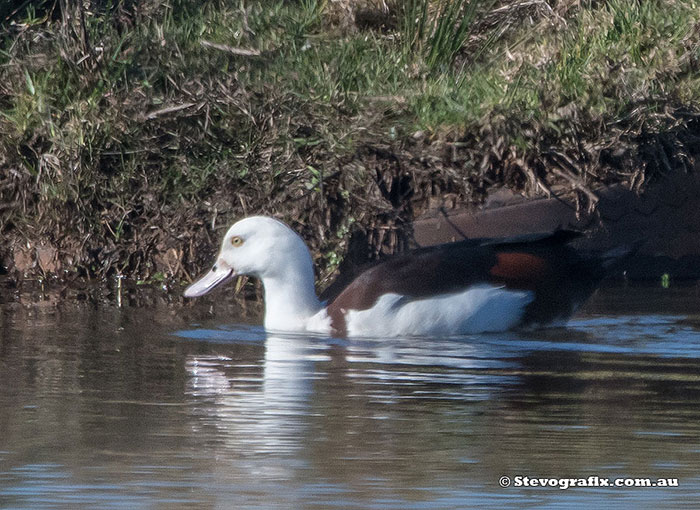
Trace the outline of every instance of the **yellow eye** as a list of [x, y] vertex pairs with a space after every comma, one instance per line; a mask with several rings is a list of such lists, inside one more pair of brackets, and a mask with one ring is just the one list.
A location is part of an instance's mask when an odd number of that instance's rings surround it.
[[242, 238], [238, 236], [235, 236], [231, 238], [231, 243], [234, 247], [238, 247], [242, 245], [244, 241], [243, 240]]

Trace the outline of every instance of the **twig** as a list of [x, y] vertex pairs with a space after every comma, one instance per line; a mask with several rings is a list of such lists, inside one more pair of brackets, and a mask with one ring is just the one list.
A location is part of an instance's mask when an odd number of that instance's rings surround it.
[[549, 199], [553, 194], [550, 188], [539, 178], [534, 170], [522, 159], [519, 158], [514, 161], [526, 176], [530, 184], [533, 189], [532, 191], [536, 192], [538, 188], [542, 190]]
[[203, 47], [207, 47], [230, 53], [239, 56], [258, 56], [262, 54], [259, 50], [233, 47], [228, 45], [223, 44], [215, 43], [205, 40], [201, 40], [200, 43]]
[[1, 203], [0, 204], [0, 211], [8, 209], [13, 209], [20, 205], [20, 202], [16, 201], [15, 202]]
[[407, 96], [391, 95], [380, 95], [378, 96], [370, 96], [366, 97], [366, 100], [371, 103], [380, 102], [392, 102], [401, 105], [405, 104], [407, 101]]
[[148, 113], [145, 118], [148, 120], [154, 119], [160, 116], [179, 111], [189, 108], [195, 105], [197, 103], [184, 103], [182, 104], [168, 107]]
[[82, 1], [78, 3], [79, 16], [79, 20], [81, 33], [81, 37], [83, 48], [83, 50], [88, 56], [92, 54], [92, 51], [86, 26], [84, 10], [84, 4]]
[[503, 12], [510, 12], [524, 7], [528, 7], [536, 5], [540, 6], [544, 5], [549, 12], [554, 13], [550, 5], [546, 2], [542, 0], [532, 0], [530, 1], [525, 1], [512, 4], [508, 4], [490, 11], [489, 14], [499, 14]]
[[564, 169], [556, 166], [551, 166], [550, 170], [557, 175], [567, 180], [577, 189], [584, 193], [589, 200], [589, 210], [592, 210], [599, 201], [599, 197], [587, 186], [581, 180], [571, 173]]

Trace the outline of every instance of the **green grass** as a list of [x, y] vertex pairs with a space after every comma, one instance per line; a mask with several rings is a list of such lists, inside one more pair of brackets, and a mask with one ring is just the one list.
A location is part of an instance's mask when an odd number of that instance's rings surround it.
[[[68, 251], [79, 245], [78, 271], [105, 275], [116, 270], [144, 275], [167, 272], [157, 257], [171, 247], [210, 245], [210, 227], [250, 212], [275, 212], [304, 225], [322, 263], [336, 266], [350, 234], [342, 225], [385, 217], [410, 219], [413, 204], [400, 210], [369, 195], [386, 147], [408, 168], [427, 179], [439, 173], [464, 200], [475, 199], [476, 182], [501, 180], [516, 187], [532, 174], [549, 183], [547, 152], [558, 151], [581, 164], [581, 176], [589, 183], [628, 180], [628, 168], [637, 165], [647, 170], [685, 165], [683, 156], [645, 151], [670, 133], [684, 133], [678, 111], [697, 111], [700, 97], [700, 2], [669, 0], [550, 3], [553, 7], [467, 0], [410, 0], [392, 5], [383, 28], [351, 28], [338, 22], [333, 2], [319, 0], [238, 2], [179, 0], [151, 0], [132, 6], [118, 2], [94, 2], [82, 30], [77, 10], [68, 22], [51, 3], [37, 1], [16, 12], [0, 11], [0, 204], [22, 204], [0, 209], [0, 256], [11, 252], [12, 242], [46, 239]], [[209, 254], [183, 250], [181, 267], [191, 269]], [[605, 166], [605, 153], [624, 148], [627, 159], [617, 166]], [[444, 144], [458, 142], [459, 156], [445, 159]], [[344, 231], [343, 237], [319, 235], [313, 223], [323, 223], [326, 232]], [[248, 56], [234, 54], [237, 48], [257, 52]], [[681, 140], [682, 152], [693, 153]]]
[[419, 57], [431, 71], [446, 71], [452, 66], [458, 54], [467, 42], [476, 18], [480, 11], [484, 12], [493, 3], [481, 2], [474, 0], [442, 0], [434, 3], [427, 0], [408, 0], [402, 3], [401, 18], [401, 38], [406, 56], [410, 62]]

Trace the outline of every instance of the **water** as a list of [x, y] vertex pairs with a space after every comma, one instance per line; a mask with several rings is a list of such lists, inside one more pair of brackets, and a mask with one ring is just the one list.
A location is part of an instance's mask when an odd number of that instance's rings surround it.
[[[241, 305], [216, 297], [185, 306], [177, 299], [131, 297], [119, 309], [112, 298], [81, 300], [50, 295], [26, 302], [7, 293], [0, 307], [0, 509], [174, 509], [183, 508], [292, 509], [439, 509], [484, 508], [697, 508], [700, 497], [700, 299], [697, 286], [671, 289], [610, 287], [601, 291], [566, 329], [438, 339], [340, 340], [298, 337], [269, 337], [257, 326], [236, 324]], [[517, 476], [557, 478], [678, 478], [678, 487], [582, 488], [514, 487]], [[498, 486], [503, 475], [511, 478], [511, 487]], [[243, 322], [255, 323], [256, 307]]]

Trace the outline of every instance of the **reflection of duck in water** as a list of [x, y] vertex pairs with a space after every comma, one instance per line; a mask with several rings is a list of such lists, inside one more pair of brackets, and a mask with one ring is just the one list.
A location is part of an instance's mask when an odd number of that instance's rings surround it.
[[324, 347], [319, 348], [312, 340], [296, 335], [283, 338], [269, 336], [264, 343], [250, 343], [246, 351], [240, 350], [241, 344], [234, 345], [233, 351], [218, 346], [214, 353], [208, 354], [197, 353], [188, 356], [186, 366], [189, 376], [189, 393], [199, 401], [203, 407], [200, 412], [223, 433], [229, 446], [244, 448], [254, 453], [290, 453], [300, 448], [299, 442], [308, 410], [309, 400], [312, 390], [315, 362], [327, 360]]
[[390, 258], [371, 267], [360, 275], [325, 307], [315, 295], [312, 259], [302, 239], [282, 222], [268, 217], [249, 217], [234, 224], [226, 234], [213, 268], [184, 291], [187, 297], [200, 296], [235, 276], [248, 275], [261, 279], [265, 290], [266, 310], [264, 324], [267, 330], [311, 332], [340, 336], [450, 335], [502, 331], [523, 326], [544, 324], [567, 319], [588, 297], [615, 262], [628, 254], [629, 250], [619, 249], [597, 254], [579, 252], [566, 243], [580, 234], [567, 231], [528, 235], [505, 239], [475, 239], [420, 249]]

